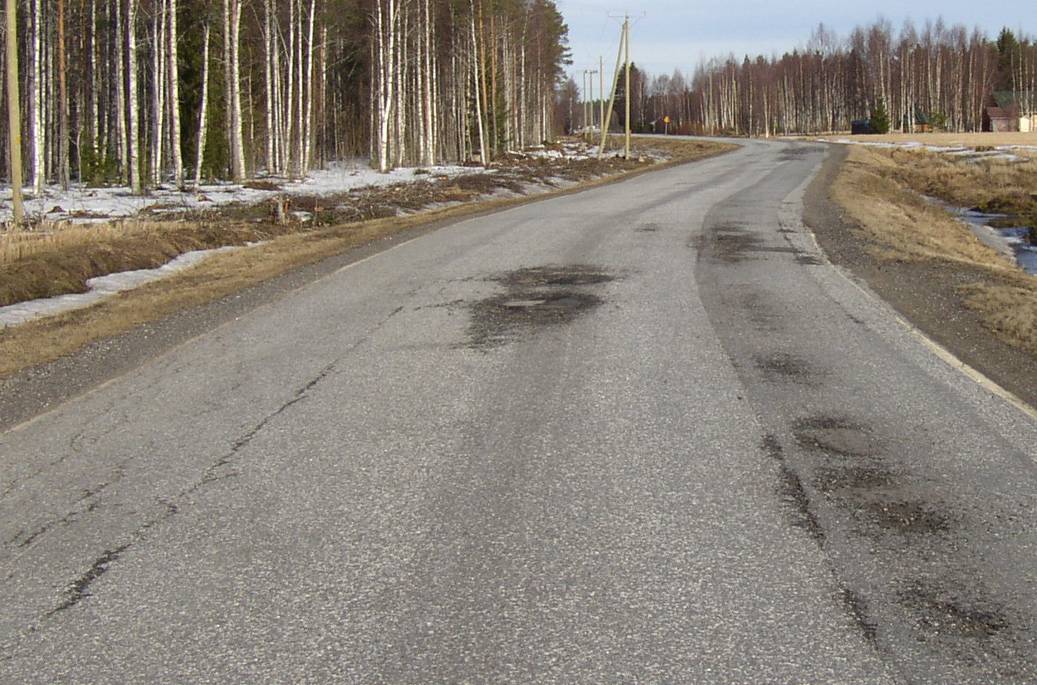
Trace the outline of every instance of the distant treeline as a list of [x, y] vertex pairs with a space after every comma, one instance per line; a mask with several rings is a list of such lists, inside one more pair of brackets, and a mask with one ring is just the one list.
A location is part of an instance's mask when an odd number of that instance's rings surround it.
[[[886, 19], [856, 30], [843, 40], [820, 24], [805, 48], [776, 57], [714, 59], [699, 66], [690, 80], [680, 72], [653, 77], [635, 68], [632, 74], [632, 123], [637, 130], [663, 130], [662, 117], [670, 116], [669, 131], [746, 135], [803, 134], [848, 130], [853, 120], [866, 119], [881, 105], [887, 110], [892, 129], [910, 132], [926, 127], [957, 132], [982, 130], [984, 112], [995, 93], [1014, 102], [1022, 113], [1034, 114], [1037, 89], [1037, 42], [1029, 36], [1018, 36], [1006, 28], [995, 38], [961, 26], [948, 27], [940, 20], [927, 22], [920, 31], [909, 21], [897, 33]], [[622, 104], [623, 84], [618, 95]]]

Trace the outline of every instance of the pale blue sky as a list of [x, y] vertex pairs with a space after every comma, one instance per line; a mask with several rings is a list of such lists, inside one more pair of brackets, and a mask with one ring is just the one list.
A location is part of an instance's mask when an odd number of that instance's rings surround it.
[[732, 52], [740, 58], [746, 53], [771, 55], [802, 46], [820, 21], [844, 38], [856, 25], [870, 23], [881, 15], [890, 20], [897, 29], [910, 17], [920, 29], [926, 19], [941, 16], [948, 25], [960, 23], [970, 27], [978, 26], [993, 34], [1003, 25], [1037, 34], [1037, 3], [1012, 0], [984, 3], [960, 0], [901, 2], [889, 0], [866, 0], [862, 2], [834, 2], [830, 0], [811, 0], [796, 3], [752, 0], [713, 0], [709, 2], [666, 0], [627, 5], [611, 0], [556, 0], [570, 28], [570, 41], [574, 62], [571, 71], [579, 84], [582, 70], [598, 63], [598, 55], [604, 55], [607, 73], [611, 73], [615, 63], [621, 21], [608, 16], [628, 11], [637, 19], [631, 43], [633, 61], [654, 74], [671, 72], [676, 67], [690, 73], [701, 57], [722, 56]]

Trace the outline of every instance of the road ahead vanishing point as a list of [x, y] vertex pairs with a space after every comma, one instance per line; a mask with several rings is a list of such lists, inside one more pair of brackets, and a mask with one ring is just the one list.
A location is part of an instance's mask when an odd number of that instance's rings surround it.
[[825, 261], [802, 222], [802, 195], [827, 153], [822, 145], [748, 142], [729, 155], [451, 225], [354, 264], [217, 329], [2, 435], [0, 681], [9, 682], [388, 682], [1008, 683], [1037, 682], [1037, 421], [1006, 399], [954, 369], [882, 303]]

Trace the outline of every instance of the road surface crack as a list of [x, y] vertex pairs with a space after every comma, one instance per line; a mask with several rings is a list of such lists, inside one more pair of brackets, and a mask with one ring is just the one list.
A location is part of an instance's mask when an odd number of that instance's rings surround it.
[[[45, 614], [44, 618], [50, 618], [75, 606], [91, 595], [90, 589], [127, 551], [144, 540], [151, 529], [180, 513], [180, 503], [205, 485], [225, 478], [229, 475], [217, 473], [220, 468], [229, 465], [237, 454], [243, 449], [276, 418], [306, 398], [311, 391], [332, 374], [341, 359], [336, 359], [327, 365], [294, 392], [291, 397], [262, 419], [233, 442], [229, 451], [207, 467], [198, 481], [178, 493], [172, 498], [158, 500], [163, 508], [162, 513], [145, 521], [130, 537], [129, 541], [107, 550], [98, 557], [84, 573], [67, 586], [65, 599], [56, 607]], [[400, 306], [391, 312], [368, 333], [351, 346], [348, 351], [352, 351], [369, 340], [371, 335], [385, 325], [391, 319], [403, 311], [404, 307]], [[109, 484], [102, 484], [76, 501], [81, 502], [89, 499], [100, 493]], [[38, 537], [46, 530], [34, 533], [33, 538]], [[38, 628], [32, 625], [27, 632], [33, 632]]]
[[89, 569], [69, 586], [65, 601], [47, 614], [48, 617], [73, 607], [89, 595], [91, 585], [108, 571], [112, 563], [116, 561], [124, 551], [130, 547], [130, 543], [125, 543], [119, 547], [106, 551], [95, 560]]
[[[220, 469], [230, 464], [241, 450], [250, 444], [252, 440], [270, 424], [275, 419], [296, 404], [304, 400], [309, 392], [332, 373], [338, 360], [327, 365], [315, 376], [295, 391], [294, 395], [265, 417], [233, 442], [230, 450], [207, 468], [202, 480], [197, 486], [225, 478], [226, 474], [222, 475], [215, 473]], [[191, 490], [184, 493], [188, 494]]]
[[73, 502], [73, 506], [85, 503], [85, 507], [75, 508], [61, 516], [47, 521], [31, 532], [27, 533], [25, 529], [22, 529], [4, 543], [8, 546], [15, 545], [19, 548], [26, 548], [33, 544], [37, 539], [59, 526], [67, 526], [77, 522], [83, 515], [91, 513], [96, 510], [99, 505], [98, 496], [114, 483], [122, 479], [125, 474], [125, 465], [121, 464], [116, 467], [114, 477], [93, 487], [84, 489], [81, 496]]

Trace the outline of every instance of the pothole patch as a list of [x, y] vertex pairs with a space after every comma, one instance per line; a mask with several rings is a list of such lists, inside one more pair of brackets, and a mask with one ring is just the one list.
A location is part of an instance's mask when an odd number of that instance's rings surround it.
[[476, 302], [470, 306], [470, 319], [468, 329], [468, 348], [487, 349], [503, 345], [518, 336], [534, 333], [545, 327], [558, 326], [571, 322], [603, 304], [604, 300], [597, 292], [599, 286], [614, 280], [616, 276], [601, 268], [587, 265], [570, 265], [527, 268], [501, 274], [490, 279], [505, 287], [505, 292]]
[[792, 354], [779, 352], [770, 354], [755, 356], [754, 362], [757, 369], [762, 373], [765, 380], [771, 382], [791, 382], [806, 385], [814, 385], [815, 372], [811, 364], [804, 359]]
[[821, 492], [831, 497], [836, 496], [844, 496], [850, 492], [872, 491], [891, 487], [895, 481], [894, 473], [879, 465], [840, 464], [817, 469], [814, 481], [815, 487]]
[[934, 637], [953, 636], [976, 639], [989, 639], [1008, 629], [1011, 625], [1005, 608], [991, 601], [986, 601], [979, 597], [964, 597], [924, 582], [916, 581], [899, 593], [899, 602], [916, 613], [916, 625], [919, 630]]
[[512, 290], [553, 287], [598, 285], [615, 280], [615, 276], [602, 268], [588, 265], [571, 265], [567, 266], [545, 266], [522, 269], [502, 274], [492, 279]]
[[905, 535], [934, 535], [948, 531], [951, 527], [951, 518], [928, 503], [911, 500], [893, 500], [877, 499], [861, 503], [859, 512], [867, 519], [868, 523], [884, 531]]
[[704, 233], [698, 241], [697, 246], [700, 252], [719, 262], [732, 264], [755, 259], [754, 254], [767, 253], [779, 253], [790, 254], [798, 257], [802, 254], [799, 249], [789, 246], [778, 246], [766, 245], [763, 236], [748, 229], [743, 224], [727, 223], [716, 225]]
[[804, 531], [819, 544], [824, 544], [825, 532], [811, 507], [810, 498], [799, 476], [786, 461], [783, 447], [775, 435], [769, 434], [763, 437], [761, 446], [764, 452], [778, 463], [779, 469], [776, 493], [785, 506], [790, 525]]
[[798, 421], [794, 426], [794, 434], [799, 445], [807, 450], [826, 453], [833, 456], [850, 457], [867, 457], [875, 455], [878, 449], [875, 439], [861, 426], [848, 419], [831, 416], [816, 416]]

